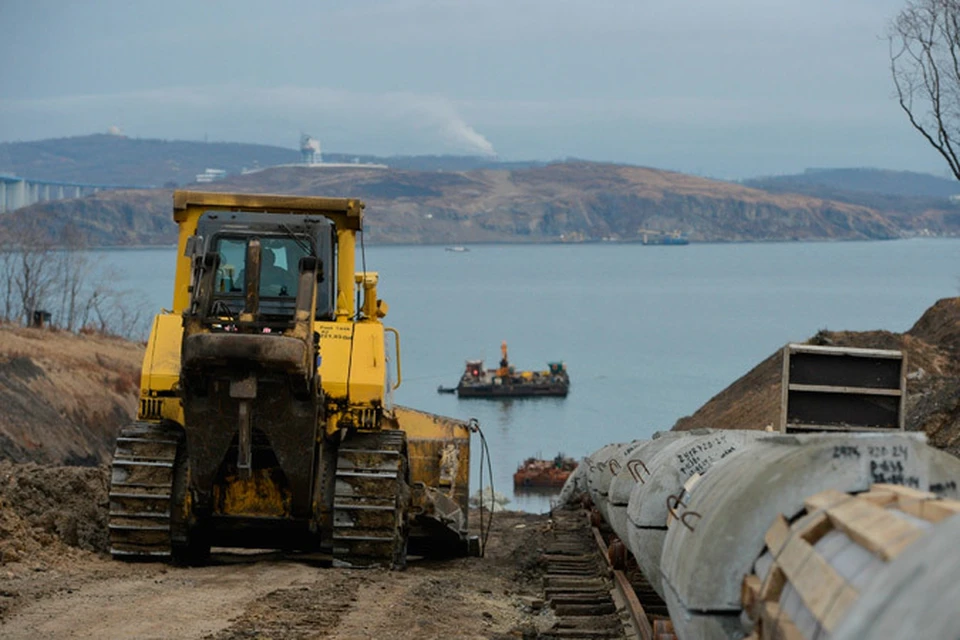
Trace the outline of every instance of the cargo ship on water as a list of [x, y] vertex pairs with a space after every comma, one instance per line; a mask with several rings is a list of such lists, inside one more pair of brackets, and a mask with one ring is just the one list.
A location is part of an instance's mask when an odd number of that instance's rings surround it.
[[501, 346], [502, 356], [498, 369], [484, 369], [483, 360], [468, 360], [458, 385], [454, 388], [438, 387], [440, 393], [456, 393], [461, 397], [508, 398], [521, 397], [564, 397], [568, 394], [570, 385], [569, 375], [563, 362], [550, 362], [546, 371], [517, 371], [509, 362], [507, 354], [507, 345], [504, 341]]
[[667, 245], [676, 246], [689, 245], [689, 239], [679, 231], [668, 232], [655, 230], [641, 229], [637, 231], [639, 232], [642, 245]]

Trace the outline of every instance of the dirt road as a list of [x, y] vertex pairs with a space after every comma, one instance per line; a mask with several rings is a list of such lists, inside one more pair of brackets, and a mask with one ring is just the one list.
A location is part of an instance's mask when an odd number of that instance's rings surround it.
[[537, 565], [540, 537], [550, 525], [548, 517], [517, 513], [498, 514], [485, 558], [465, 558], [446, 561], [413, 561], [405, 572], [334, 569], [303, 559], [272, 554], [215, 554], [213, 565], [199, 568], [172, 567], [160, 564], [127, 564], [112, 561], [101, 555], [74, 550], [73, 556], [31, 566], [19, 564], [0, 566], [0, 603], [7, 600], [7, 614], [0, 617], [0, 638], [205, 638], [227, 640], [246, 638], [489, 638], [534, 636], [553, 622], [549, 615], [532, 611], [530, 606], [540, 595]]

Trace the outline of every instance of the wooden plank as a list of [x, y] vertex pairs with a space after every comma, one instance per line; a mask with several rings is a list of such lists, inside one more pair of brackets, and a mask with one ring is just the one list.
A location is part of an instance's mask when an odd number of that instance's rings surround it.
[[871, 484], [871, 490], [880, 490], [892, 492], [902, 497], [916, 499], [914, 500], [931, 499], [936, 498], [936, 495], [930, 492], [922, 491], [901, 485], [881, 483]]
[[884, 507], [897, 501], [898, 495], [894, 492], [884, 489], [879, 489], [875, 484], [870, 490], [864, 493], [857, 494], [858, 499], [866, 500], [878, 506]]
[[[771, 566], [768, 574], [764, 580], [759, 596], [761, 601], [778, 601], [783, 588], [786, 582], [786, 577], [780, 566], [775, 563]], [[755, 614], [759, 617], [759, 612]]]
[[820, 511], [809, 514], [799, 521], [795, 523], [792, 528], [795, 532], [796, 536], [800, 537], [812, 545], [819, 541], [826, 534], [833, 530], [833, 525], [829, 518], [825, 512]]
[[873, 395], [899, 397], [901, 393], [900, 389], [886, 388], [857, 387], [845, 386], [818, 385], [793, 383], [789, 385], [789, 391], [824, 393], [835, 393], [863, 395]]
[[782, 612], [778, 604], [774, 602], [766, 602], [762, 608], [762, 612], [760, 628], [760, 638], [764, 640], [807, 640], [800, 632], [794, 623], [786, 614]]
[[914, 524], [896, 516], [888, 511], [865, 500], [853, 499], [828, 508], [827, 513], [835, 526], [860, 545], [876, 555], [888, 561], [895, 557], [923, 535], [924, 531]]
[[782, 514], [778, 514], [773, 523], [764, 536], [764, 540], [768, 548], [775, 559], [787, 541], [791, 534], [789, 525], [786, 519]]
[[930, 521], [935, 523], [960, 513], [960, 501], [945, 499], [943, 500], [934, 500], [923, 502], [923, 519]]
[[904, 398], [899, 402], [898, 423], [901, 431], [905, 430], [906, 418], [907, 379], [907, 353], [905, 350], [902, 355], [900, 375], [900, 380], [901, 398]]
[[850, 495], [835, 489], [828, 489], [809, 497], [804, 501], [804, 505], [808, 511], [818, 511], [847, 501], [853, 499]]
[[808, 353], [828, 355], [845, 356], [852, 355], [880, 358], [903, 359], [903, 353], [898, 350], [888, 350], [845, 347], [835, 347], [794, 343], [790, 343], [785, 347], [791, 353]]
[[787, 421], [788, 413], [789, 393], [788, 389], [789, 383], [789, 372], [790, 348], [792, 345], [787, 344], [784, 348], [782, 354], [781, 394], [781, 406], [779, 432], [783, 433], [787, 433]]
[[899, 501], [896, 507], [905, 513], [932, 523], [937, 523], [954, 515], [960, 514], [960, 501], [952, 500], [925, 500], [921, 501], [913, 500]]
[[777, 558], [778, 564], [810, 612], [826, 630], [832, 631], [846, 614], [847, 610], [857, 599], [859, 593], [841, 577], [827, 561], [816, 552], [811, 545], [801, 538], [792, 537]]
[[850, 426], [824, 425], [800, 423], [787, 423], [787, 432], [825, 431], [852, 432], [886, 433], [903, 431], [900, 427], [893, 425], [885, 427]]
[[763, 584], [760, 578], [756, 574], [751, 574], [744, 577], [741, 587], [741, 603], [744, 609], [751, 617], [755, 617], [755, 613], [754, 608], [760, 600], [760, 595]]

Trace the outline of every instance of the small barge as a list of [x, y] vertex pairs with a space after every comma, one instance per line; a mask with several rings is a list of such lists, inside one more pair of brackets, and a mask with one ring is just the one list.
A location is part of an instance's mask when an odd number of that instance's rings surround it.
[[[550, 396], [555, 397], [564, 397], [568, 394], [570, 383], [564, 362], [550, 362], [546, 371], [517, 371], [509, 363], [507, 356], [507, 346], [505, 342], [501, 345], [502, 357], [499, 369], [484, 369], [483, 360], [468, 360], [463, 374], [455, 390], [460, 397], [477, 397], [500, 398]], [[451, 393], [454, 389], [440, 386], [437, 390], [442, 393]]]
[[518, 468], [514, 475], [514, 489], [531, 488], [561, 488], [571, 474], [577, 468], [577, 463], [574, 459], [566, 457], [561, 453], [551, 460], [528, 458]]

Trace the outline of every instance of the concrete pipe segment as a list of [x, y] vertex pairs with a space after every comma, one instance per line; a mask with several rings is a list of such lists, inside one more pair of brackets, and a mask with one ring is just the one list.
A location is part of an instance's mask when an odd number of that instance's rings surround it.
[[615, 533], [628, 546], [628, 530], [627, 509], [630, 496], [635, 486], [639, 483], [645, 482], [649, 478], [650, 472], [647, 462], [656, 452], [676, 439], [689, 437], [688, 432], [656, 432], [651, 440], [644, 442], [630, 452], [623, 460], [623, 469], [612, 479], [608, 490], [607, 521]]
[[[599, 449], [585, 458], [584, 462], [586, 465], [586, 482], [587, 492], [595, 506], [600, 498], [600, 484], [603, 476], [610, 477], [606, 475], [608, 462], [625, 443], [614, 443], [603, 446]], [[602, 488], [606, 491], [606, 487]]]
[[695, 474], [704, 474], [714, 464], [760, 438], [773, 436], [767, 432], [742, 430], [697, 430], [686, 433], [686, 437], [663, 439], [660, 447], [649, 446], [644, 448], [646, 474], [632, 488], [626, 513], [627, 545], [644, 575], [658, 594], [664, 596], [660, 573], [660, 566], [663, 544], [667, 532], [668, 512], [676, 509], [678, 501], [683, 501], [684, 483]]
[[[960, 592], [957, 588], [960, 563], [952, 548], [960, 531], [947, 523], [959, 520], [960, 501], [938, 499], [933, 495], [898, 485], [876, 484], [868, 492], [852, 495], [831, 489], [806, 498], [806, 513], [791, 523], [779, 515], [765, 534], [766, 549], [754, 565], [754, 573], [744, 579], [742, 590], [743, 606], [748, 629], [760, 640], [788, 637], [805, 638], [951, 638], [960, 633], [960, 609], [955, 605]], [[891, 608], [900, 612], [886, 618]]]
[[606, 522], [610, 523], [609, 510], [609, 490], [612, 482], [624, 468], [625, 459], [633, 452], [650, 441], [644, 440], [635, 440], [628, 443], [620, 445], [610, 452], [610, 456], [605, 464], [598, 464], [594, 476], [595, 495], [594, 503]]
[[580, 460], [576, 468], [568, 477], [563, 486], [557, 498], [557, 504], [564, 506], [573, 506], [574, 502], [580, 499], [582, 494], [586, 491], [586, 473], [587, 467], [586, 458]]
[[806, 498], [830, 489], [845, 493], [867, 491], [872, 483], [898, 484], [924, 491], [934, 488], [950, 497], [956, 497], [960, 460], [927, 446], [923, 434], [772, 435], [758, 439], [713, 465], [696, 483], [687, 482], [684, 499], [673, 506], [660, 562], [664, 596], [679, 639], [743, 638], [741, 587], [765, 548], [764, 536], [778, 518], [794, 519], [804, 511]]

